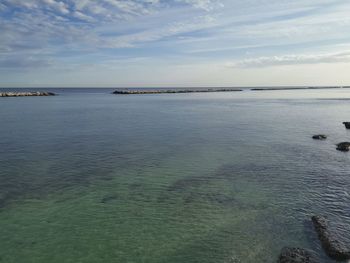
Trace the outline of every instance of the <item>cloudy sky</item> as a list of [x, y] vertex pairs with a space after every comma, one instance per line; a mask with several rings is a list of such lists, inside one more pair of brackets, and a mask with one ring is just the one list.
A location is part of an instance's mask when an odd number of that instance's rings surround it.
[[350, 1], [338, 0], [158, 0], [0, 0], [0, 86], [5, 87], [49, 86], [60, 87], [121, 87], [144, 86], [236, 86], [303, 85], [350, 85]]

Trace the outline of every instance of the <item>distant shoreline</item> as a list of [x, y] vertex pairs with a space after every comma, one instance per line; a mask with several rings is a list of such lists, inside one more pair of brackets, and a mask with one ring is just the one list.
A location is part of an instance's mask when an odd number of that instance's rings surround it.
[[283, 90], [306, 90], [329, 89], [340, 89], [345, 88], [343, 89], [350, 88], [350, 86], [332, 86], [330, 87], [295, 87], [277, 88], [252, 88], [249, 90], [254, 91], [266, 91]]
[[247, 87], [237, 88], [239, 87], [226, 88], [222, 87], [212, 88], [205, 87], [201, 88], [134, 88], [75, 88], [49, 88], [45, 89], [41, 88], [32, 89], [26, 88], [12, 88], [13, 92], [8, 88], [0, 88], [0, 97], [20, 97], [43, 96], [55, 96], [61, 91], [65, 90], [69, 90], [81, 93], [85, 90], [95, 90], [97, 94], [101, 92], [108, 93], [118, 95], [136, 95], [159, 94], [174, 94], [197, 93], [231, 92], [269, 91], [310, 90], [344, 89], [350, 89], [350, 86], [327, 86], [329, 87], [321, 86], [310, 86], [308, 87]]

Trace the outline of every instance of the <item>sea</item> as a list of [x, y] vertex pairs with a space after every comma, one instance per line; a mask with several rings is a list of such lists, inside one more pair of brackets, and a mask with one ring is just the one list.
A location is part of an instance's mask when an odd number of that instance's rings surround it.
[[[283, 247], [300, 247], [312, 251], [324, 262], [334, 262], [324, 253], [311, 221], [313, 214], [328, 217], [332, 231], [338, 234], [341, 241], [350, 245], [350, 154], [335, 150], [337, 142], [350, 141], [350, 133], [341, 122], [350, 121], [350, 89], [277, 90], [206, 93], [129, 95], [112, 95], [113, 89], [44, 89], [58, 94], [51, 97], [30, 97], [0, 98], [0, 263], [260, 263], [276, 262]], [[325, 134], [329, 138], [324, 141], [312, 140], [314, 134]]]

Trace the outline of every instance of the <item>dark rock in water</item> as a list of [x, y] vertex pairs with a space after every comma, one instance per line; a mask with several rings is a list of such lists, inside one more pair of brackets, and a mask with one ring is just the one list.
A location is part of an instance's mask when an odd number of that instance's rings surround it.
[[344, 126], [345, 124], [346, 129], [350, 129], [350, 122], [343, 122]]
[[339, 151], [348, 152], [350, 149], [350, 142], [342, 142], [338, 144], [337, 143], [337, 148], [335, 148]]
[[282, 249], [281, 253], [277, 262], [280, 263], [319, 263], [319, 261], [313, 253], [307, 250], [300, 248], [289, 248], [287, 247]]
[[318, 236], [323, 248], [329, 257], [336, 260], [341, 261], [345, 260], [350, 259], [350, 250], [346, 245], [342, 243], [335, 237], [334, 233], [330, 232], [327, 219], [321, 216], [313, 216], [312, 219], [313, 224], [318, 235]]
[[314, 135], [312, 138], [316, 140], [326, 140], [327, 138], [327, 136], [325, 135]]

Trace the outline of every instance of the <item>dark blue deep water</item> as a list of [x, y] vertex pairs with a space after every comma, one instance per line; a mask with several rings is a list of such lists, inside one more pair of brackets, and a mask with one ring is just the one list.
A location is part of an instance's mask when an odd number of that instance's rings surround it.
[[[333, 262], [324, 255], [309, 218], [314, 214], [327, 216], [343, 242], [350, 242], [350, 154], [336, 151], [335, 143], [350, 140], [350, 132], [345, 129], [341, 122], [350, 120], [350, 89], [271, 91], [253, 91], [213, 93], [143, 95], [111, 95], [112, 89], [57, 89], [58, 97], [34, 97], [0, 98], [0, 262], [9, 263], [73, 262], [170, 263], [231, 263], [276, 262], [280, 251], [284, 246], [301, 247], [313, 250], [326, 262]], [[312, 141], [311, 136], [320, 133], [330, 136], [326, 141]]]

